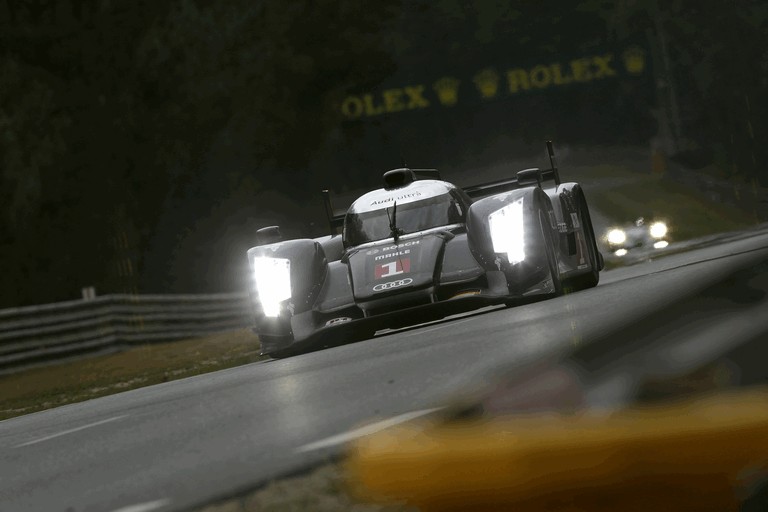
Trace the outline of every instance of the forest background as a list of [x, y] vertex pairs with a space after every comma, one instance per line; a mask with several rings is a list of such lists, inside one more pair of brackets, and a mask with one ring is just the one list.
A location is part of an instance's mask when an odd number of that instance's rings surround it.
[[94, 286], [99, 294], [240, 291], [247, 287], [245, 252], [259, 227], [279, 223], [287, 235], [318, 236], [325, 232], [318, 192], [324, 187], [342, 195], [378, 185], [382, 171], [402, 165], [437, 167], [468, 185], [475, 170], [539, 150], [546, 137], [565, 147], [637, 147], [692, 169], [716, 168], [721, 177], [768, 187], [768, 150], [765, 145], [768, 117], [768, 3], [756, 1], [641, 0], [556, 2], [384, 0], [373, 2], [139, 0], [125, 3], [105, 0], [0, 0], [0, 308], [79, 298], [82, 286]]

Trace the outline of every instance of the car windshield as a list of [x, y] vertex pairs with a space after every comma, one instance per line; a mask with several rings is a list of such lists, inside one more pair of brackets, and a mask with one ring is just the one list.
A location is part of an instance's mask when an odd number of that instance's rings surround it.
[[[396, 206], [396, 226], [402, 234], [412, 233], [436, 227], [463, 222], [465, 213], [462, 207], [451, 194], [447, 193], [427, 199]], [[393, 207], [389, 207], [363, 213], [348, 213], [345, 218], [343, 239], [346, 246], [353, 246], [372, 241], [384, 239], [391, 237], [390, 220], [393, 214]]]

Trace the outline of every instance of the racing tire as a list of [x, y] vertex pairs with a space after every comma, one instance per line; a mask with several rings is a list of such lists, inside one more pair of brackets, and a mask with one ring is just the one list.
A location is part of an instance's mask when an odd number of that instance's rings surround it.
[[[266, 352], [266, 355], [273, 359], [281, 359], [298, 355], [302, 352], [292, 347], [288, 347], [288, 348]], [[259, 338], [264, 341], [270, 344], [281, 344], [289, 341], [293, 338], [290, 336], [278, 336], [260, 335]]]
[[581, 192], [578, 198], [577, 215], [583, 227], [583, 232], [586, 237], [587, 252], [590, 268], [588, 273], [567, 280], [564, 284], [567, 293], [587, 289], [597, 286], [599, 279], [599, 272], [604, 265], [602, 262], [602, 256], [598, 250], [595, 236], [586, 200]]
[[541, 231], [545, 244], [549, 269], [555, 296], [559, 296], [563, 294], [563, 284], [560, 275], [557, 254], [554, 245], [554, 238], [551, 230], [544, 210], [539, 210], [539, 222]]
[[[366, 340], [374, 337], [376, 329], [372, 327], [358, 327], [357, 329], [345, 331], [341, 330], [331, 333], [327, 332], [319, 335], [315, 334], [310, 339], [304, 340], [296, 345], [281, 349], [268, 352], [267, 355], [273, 359], [283, 359], [324, 349], [341, 346]], [[268, 339], [277, 343], [292, 339], [291, 336], [267, 336]]]
[[300, 351], [296, 351], [289, 349], [283, 349], [285, 350], [274, 351], [267, 354], [270, 358], [276, 360], [283, 359], [296, 356], [302, 353]]

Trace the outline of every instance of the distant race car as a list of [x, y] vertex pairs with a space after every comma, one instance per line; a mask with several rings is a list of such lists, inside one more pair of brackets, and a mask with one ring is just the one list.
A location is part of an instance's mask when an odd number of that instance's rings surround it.
[[315, 239], [281, 240], [277, 225], [258, 230], [256, 247], [249, 249], [247, 254], [253, 276], [251, 294], [255, 318], [254, 332], [259, 335], [262, 352], [274, 357], [284, 357], [315, 348], [373, 336], [377, 329], [401, 327], [492, 304], [519, 304], [597, 285], [604, 260], [597, 247], [584, 192], [577, 183], [561, 183], [551, 143], [547, 142], [551, 169], [527, 169], [517, 172], [515, 177], [462, 189], [440, 179], [437, 170], [400, 168], [384, 173], [384, 187], [360, 196], [343, 215], [334, 215], [327, 190], [323, 193], [331, 235]]
[[619, 257], [624, 256], [631, 250], [641, 248], [653, 250], [664, 249], [669, 245], [669, 231], [666, 223], [662, 221], [658, 221], [646, 223], [643, 217], [640, 217], [632, 223], [623, 227], [615, 227], [610, 229], [605, 236], [606, 241], [610, 252]]

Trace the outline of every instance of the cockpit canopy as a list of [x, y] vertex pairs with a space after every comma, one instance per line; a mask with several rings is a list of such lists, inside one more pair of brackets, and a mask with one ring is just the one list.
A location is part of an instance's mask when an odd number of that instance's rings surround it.
[[[419, 180], [404, 187], [393, 190], [380, 189], [366, 194], [353, 203], [345, 217], [343, 232], [344, 247], [349, 247], [392, 237], [391, 221], [394, 214], [394, 222], [401, 235], [422, 231], [432, 228], [465, 222], [469, 199], [456, 188], [447, 183], [434, 180]], [[394, 207], [397, 203], [396, 212]]]

